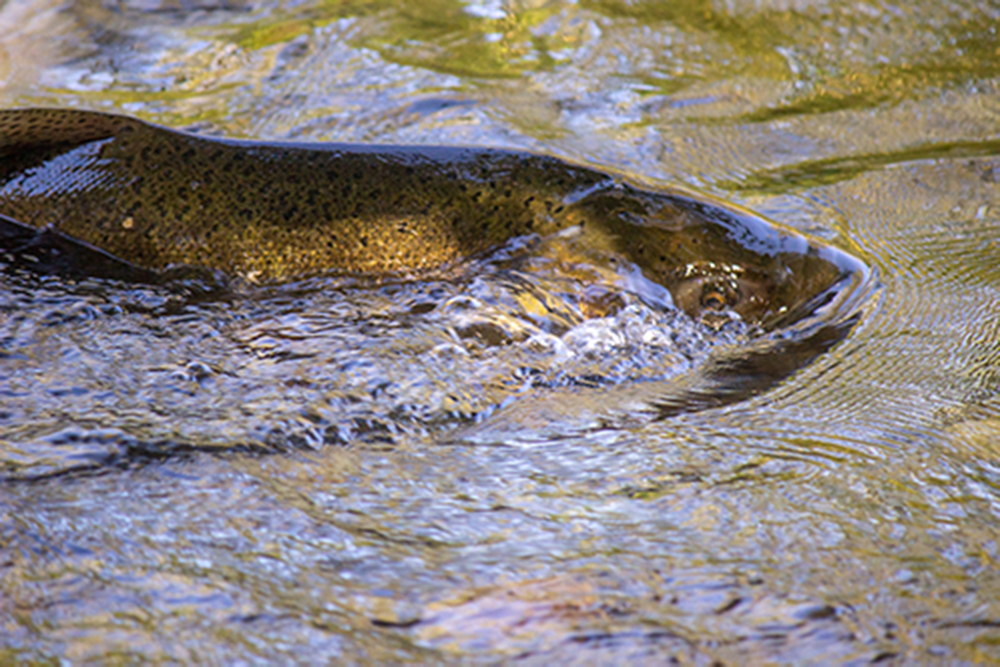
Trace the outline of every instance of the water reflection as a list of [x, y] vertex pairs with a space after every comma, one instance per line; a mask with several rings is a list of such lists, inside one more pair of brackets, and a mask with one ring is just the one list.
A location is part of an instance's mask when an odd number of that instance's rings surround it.
[[[883, 287], [846, 340], [770, 391], [717, 410], [538, 434], [531, 447], [442, 446], [431, 432], [405, 432], [389, 450], [380, 440], [267, 456], [195, 452], [158, 462], [0, 487], [1, 655], [8, 659], [281, 660], [405, 661], [670, 659], [716, 660], [995, 662], [999, 622], [996, 323], [997, 289], [997, 8], [991, 3], [637, 3], [434, 4], [360, 3], [261, 5], [73, 3], [62, 8], [33, 0], [3, 5], [0, 59], [3, 106], [52, 104], [121, 110], [200, 131], [240, 136], [520, 146], [705, 189], [858, 254], [874, 267]], [[7, 473], [17, 469], [18, 449], [53, 437], [69, 456], [146, 442], [136, 406], [155, 406], [167, 425], [148, 442], [226, 443], [276, 424], [254, 412], [255, 401], [278, 395], [292, 405], [320, 363], [290, 354], [310, 343], [277, 335], [351, 316], [353, 301], [312, 297], [313, 321], [302, 318], [307, 295], [263, 298], [258, 306], [20, 276], [5, 279], [0, 310], [0, 441]], [[120, 418], [117, 432], [86, 429], [98, 402]], [[234, 359], [266, 367], [248, 387], [233, 382]], [[90, 398], [58, 383], [66, 368], [89, 378]], [[114, 346], [124, 328], [153, 342], [140, 350]], [[366, 307], [392, 306], [390, 297], [365, 294]], [[396, 294], [419, 309], [428, 294]], [[378, 347], [366, 330], [351, 340]]]

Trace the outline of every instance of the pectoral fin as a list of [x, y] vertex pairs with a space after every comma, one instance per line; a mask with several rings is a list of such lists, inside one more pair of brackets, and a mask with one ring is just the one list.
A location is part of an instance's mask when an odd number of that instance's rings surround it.
[[12, 218], [0, 214], [0, 257], [9, 265], [27, 269], [39, 273], [78, 278], [93, 277], [143, 283], [155, 283], [161, 281], [159, 273], [132, 264], [84, 242], [65, 235], [51, 228], [39, 229], [22, 223]]

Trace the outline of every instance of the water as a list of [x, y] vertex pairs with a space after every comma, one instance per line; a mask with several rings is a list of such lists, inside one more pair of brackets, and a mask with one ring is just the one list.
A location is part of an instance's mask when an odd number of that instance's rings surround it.
[[[6, 273], [0, 283], [0, 655], [7, 659], [246, 661], [338, 659], [350, 662], [569, 661], [990, 662], [1000, 658], [998, 555], [998, 306], [1000, 8], [991, 3], [643, 3], [639, 2], [214, 4], [210, 2], [59, 3], [34, 0], [0, 8], [0, 101], [5, 107], [42, 104], [116, 110], [205, 133], [268, 139], [451, 143], [529, 148], [656, 182], [680, 183], [742, 205], [856, 255], [874, 269], [846, 338], [776, 385], [722, 407], [670, 413], [647, 409], [728, 346], [750, 346], [754, 332], [691, 323], [636, 297], [585, 320], [580, 296], [615, 281], [599, 263], [569, 272], [558, 242], [527, 266], [489, 265], [467, 278], [368, 285], [314, 281], [224, 293]], [[678, 346], [657, 335], [679, 331], [698, 345]], [[475, 319], [492, 303], [514, 317]]]

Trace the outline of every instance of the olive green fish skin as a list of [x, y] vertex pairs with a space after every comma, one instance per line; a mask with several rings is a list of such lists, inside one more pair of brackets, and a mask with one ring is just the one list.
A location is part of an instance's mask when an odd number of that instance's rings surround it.
[[[543, 223], [560, 204], [544, 193], [571, 187], [593, 187], [604, 177], [579, 170], [554, 169], [554, 161], [498, 151], [397, 148], [375, 152], [361, 147], [322, 145], [307, 147], [208, 140], [121, 118], [111, 118], [107, 136], [79, 142], [82, 131], [71, 134], [67, 143], [22, 149], [4, 158], [0, 199], [3, 212], [34, 226], [49, 225], [144, 267], [161, 268], [173, 264], [198, 265], [265, 280], [277, 280], [327, 270], [378, 272], [436, 267], [454, 259], [486, 250], [516, 235], [555, 229]], [[0, 113], [0, 135], [18, 120], [17, 112]], [[47, 136], [59, 136], [59, 125], [43, 128]], [[543, 185], [525, 189], [524, 182]]]
[[207, 138], [171, 130], [126, 117], [74, 110], [0, 110], [0, 213], [35, 227], [50, 227], [144, 268], [160, 269], [173, 265], [198, 265], [259, 281], [278, 281], [328, 271], [367, 273], [428, 270], [492, 249], [515, 237], [535, 233], [543, 235], [580, 224], [596, 246], [619, 253], [639, 265], [648, 276], [671, 289], [687, 311], [697, 310], [709, 290], [723, 295], [729, 305], [752, 319], [818, 286], [828, 286], [844, 271], [834, 263], [819, 259], [814, 248], [796, 237], [785, 236], [770, 252], [755, 253], [732, 241], [733, 229], [708, 220], [698, 203], [672, 193], [644, 190], [603, 173], [546, 156], [506, 150], [464, 148], [272, 143]]

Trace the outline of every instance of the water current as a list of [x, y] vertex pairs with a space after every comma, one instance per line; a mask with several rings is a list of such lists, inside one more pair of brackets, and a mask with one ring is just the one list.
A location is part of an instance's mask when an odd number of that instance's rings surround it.
[[[838, 323], [835, 336], [819, 339], [805, 322], [767, 332], [737, 318], [701, 321], [671, 307], [671, 296], [628, 264], [607, 261], [568, 236], [521, 239], [452, 273], [377, 280], [321, 276], [274, 284], [214, 286], [194, 279], [151, 285], [6, 269], [0, 273], [0, 662], [580, 662], [988, 663], [1000, 660], [1000, 185], [1000, 6], [990, 2], [430, 1], [0, 0], [0, 107], [57, 106], [123, 113], [204, 135], [273, 140], [488, 146], [530, 150], [619, 174], [652, 187], [677, 185], [747, 210], [859, 259], [866, 267], [817, 321]], [[719, 360], [747, 357], [761, 360], [744, 379]], [[811, 340], [799, 357], [787, 340]]]

